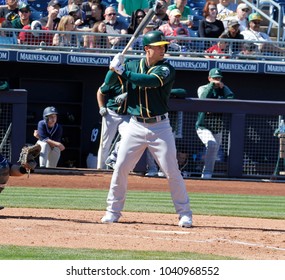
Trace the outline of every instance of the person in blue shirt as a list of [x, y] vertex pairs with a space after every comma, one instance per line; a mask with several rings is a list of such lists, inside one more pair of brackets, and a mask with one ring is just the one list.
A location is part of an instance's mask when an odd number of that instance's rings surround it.
[[43, 114], [43, 120], [38, 121], [38, 126], [33, 135], [38, 139], [37, 143], [41, 146], [41, 152], [39, 158], [40, 167], [51, 168], [55, 168], [57, 165], [62, 151], [65, 150], [65, 146], [61, 142], [63, 130], [61, 125], [57, 123], [57, 118], [58, 112], [55, 107], [51, 106], [44, 109]]

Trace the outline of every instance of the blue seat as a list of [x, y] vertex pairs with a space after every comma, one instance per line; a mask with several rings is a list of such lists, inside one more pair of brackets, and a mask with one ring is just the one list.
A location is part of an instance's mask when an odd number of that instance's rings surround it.
[[193, 51], [202, 52], [204, 49], [204, 41], [196, 41], [195, 38], [199, 37], [198, 31], [196, 30], [195, 30], [188, 28], [189, 34], [191, 38], [193, 38], [195, 39], [191, 41], [191, 48]]

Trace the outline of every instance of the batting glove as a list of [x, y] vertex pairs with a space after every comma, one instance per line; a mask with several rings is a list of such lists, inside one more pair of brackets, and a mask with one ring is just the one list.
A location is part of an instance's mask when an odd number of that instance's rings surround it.
[[125, 71], [125, 67], [123, 65], [124, 57], [121, 53], [117, 53], [119, 54], [116, 54], [110, 64], [110, 69], [114, 71], [118, 74], [120, 75]]
[[119, 104], [123, 103], [126, 98], [127, 98], [127, 94], [129, 93], [126, 92], [124, 93], [123, 93], [115, 97], [115, 101], [118, 105]]
[[100, 107], [99, 113], [102, 117], [107, 115], [108, 111], [107, 112], [107, 108], [102, 106], [103, 107]]

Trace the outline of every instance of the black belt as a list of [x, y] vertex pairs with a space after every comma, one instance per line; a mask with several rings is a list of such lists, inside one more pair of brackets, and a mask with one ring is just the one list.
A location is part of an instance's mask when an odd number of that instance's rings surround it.
[[162, 115], [158, 116], [149, 118], [145, 118], [134, 116], [132, 117], [137, 121], [143, 123], [156, 123], [161, 121], [167, 118], [166, 117], [165, 115]]

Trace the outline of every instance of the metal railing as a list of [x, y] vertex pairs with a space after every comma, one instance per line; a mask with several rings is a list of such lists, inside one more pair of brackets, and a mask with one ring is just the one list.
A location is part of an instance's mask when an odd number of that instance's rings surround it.
[[222, 144], [216, 161], [214, 175], [219, 177], [236, 178], [265, 178], [270, 179], [273, 175], [280, 176], [285, 169], [285, 165], [280, 164], [277, 166], [279, 158], [279, 140], [275, 133], [279, 125], [279, 115], [283, 115], [285, 108], [285, 102], [244, 100], [224, 100], [208, 99], [188, 98], [186, 99], [171, 99], [170, 104], [170, 119], [176, 140], [177, 151], [187, 154], [187, 164], [184, 164], [182, 171], [189, 177], [200, 176], [204, 163], [205, 148], [201, 141], [198, 137], [195, 128], [195, 124], [198, 112], [205, 112], [213, 114], [223, 114], [222, 123], [218, 123], [223, 135]]
[[[0, 51], [5, 49], [28, 50], [32, 50], [54, 52], [75, 52], [82, 53], [105, 54], [113, 55], [124, 49], [125, 45], [131, 37], [131, 35], [110, 35], [119, 39], [117, 44], [113, 45], [108, 41], [110, 34], [102, 33], [92, 33], [89, 31], [66, 32], [39, 30], [2, 29], [0, 31], [2, 35], [0, 38]], [[209, 59], [213, 58], [232, 59], [255, 60], [284, 61], [285, 55], [285, 43], [272, 41], [252, 41], [228, 39], [221, 39], [211, 38], [211, 39], [196, 37], [178, 37], [166, 37], [169, 41], [167, 56], [188, 58], [195, 57]], [[144, 55], [142, 43], [142, 35], [135, 42], [129, 50], [127, 54], [138, 55]], [[225, 42], [227, 45], [223, 53], [208, 53], [206, 49], [220, 42]], [[54, 45], [53, 40], [56, 33], [61, 37], [72, 37], [73, 41], [67, 44], [62, 44]], [[19, 41], [19, 32], [25, 33], [26, 41]], [[85, 44], [86, 38], [89, 40], [94, 40], [92, 47]], [[267, 45], [265, 52], [261, 46]]]

